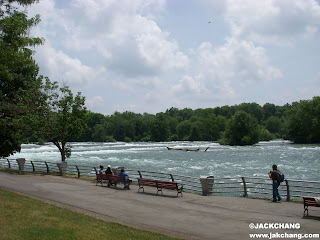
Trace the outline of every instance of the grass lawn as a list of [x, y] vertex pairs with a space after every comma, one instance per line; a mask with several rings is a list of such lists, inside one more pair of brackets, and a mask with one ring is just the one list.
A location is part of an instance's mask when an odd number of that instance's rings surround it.
[[163, 240], [176, 239], [167, 236], [142, 230], [132, 228], [116, 223], [104, 222], [91, 217], [58, 207], [17, 194], [4, 190], [0, 189], [0, 240], [19, 240], [24, 239], [29, 240], [41, 239], [64, 240], [83, 239], [87, 240], [91, 239], [116, 240], [127, 239], [125, 240], [165, 239]]

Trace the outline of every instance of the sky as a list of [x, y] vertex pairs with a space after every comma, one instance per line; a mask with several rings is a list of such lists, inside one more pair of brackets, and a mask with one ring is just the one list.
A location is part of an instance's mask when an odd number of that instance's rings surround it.
[[166, 111], [172, 107], [183, 109], [214, 108], [226, 105], [230, 106], [247, 102], [255, 102], [259, 104], [272, 103], [280, 106], [297, 101], [310, 99], [320, 95], [320, 0], [157, 0], [41, 0], [27, 9], [30, 16], [40, 14], [41, 22], [31, 30], [31, 35], [46, 38], [45, 44], [35, 48], [35, 58], [40, 68], [40, 73], [54, 81], [67, 84], [75, 94], [79, 92], [86, 97], [86, 105], [89, 110], [107, 115], [127, 111], [153, 114]]

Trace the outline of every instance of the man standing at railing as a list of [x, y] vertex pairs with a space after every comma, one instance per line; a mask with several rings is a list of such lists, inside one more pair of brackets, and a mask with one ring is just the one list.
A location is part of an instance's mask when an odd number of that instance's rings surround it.
[[278, 176], [277, 165], [273, 165], [272, 167], [272, 171], [271, 171], [268, 173], [270, 178], [272, 179], [273, 195], [273, 201], [271, 202], [276, 202], [281, 200], [281, 198], [279, 194], [278, 188], [280, 184], [280, 182], [278, 180]]

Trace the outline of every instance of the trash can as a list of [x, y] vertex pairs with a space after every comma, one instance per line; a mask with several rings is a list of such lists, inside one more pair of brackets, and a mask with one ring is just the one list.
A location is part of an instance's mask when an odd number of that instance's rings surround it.
[[205, 196], [211, 195], [211, 193], [213, 189], [214, 177], [212, 176], [201, 176], [200, 179], [201, 184], [202, 188], [202, 194]]
[[118, 175], [120, 173], [121, 169], [126, 169], [124, 167], [116, 166], [117, 167], [113, 167], [111, 168], [114, 174], [114, 175]]

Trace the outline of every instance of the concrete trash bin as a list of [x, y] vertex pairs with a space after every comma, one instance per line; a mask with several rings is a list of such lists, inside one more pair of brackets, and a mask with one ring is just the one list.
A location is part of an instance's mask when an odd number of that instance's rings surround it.
[[214, 179], [214, 177], [212, 176], [202, 176], [200, 177], [200, 181], [202, 188], [202, 193], [205, 197], [206, 196], [213, 194], [211, 193], [213, 189]]

